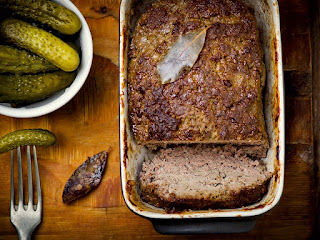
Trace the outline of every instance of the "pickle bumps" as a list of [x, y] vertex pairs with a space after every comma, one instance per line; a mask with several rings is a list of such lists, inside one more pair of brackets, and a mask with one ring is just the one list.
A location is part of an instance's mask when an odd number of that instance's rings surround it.
[[18, 147], [19, 146], [31, 145], [42, 146], [48, 146], [53, 145], [56, 141], [56, 136], [51, 132], [47, 130], [41, 129], [25, 129], [23, 130], [18, 130], [10, 133], [0, 138], [0, 154], [8, 151]]
[[0, 7], [14, 11], [18, 15], [38, 21], [51, 27], [64, 34], [70, 35], [74, 34], [80, 30], [81, 26], [81, 22], [77, 15], [73, 12], [66, 8], [54, 2], [46, 0], [36, 0], [38, 1], [30, 0], [0, 0]]
[[46, 73], [34, 75], [0, 75], [0, 102], [13, 103], [20, 106], [30, 104], [34, 102], [38, 101], [50, 96], [56, 92], [61, 90], [67, 87], [72, 83], [76, 76], [76, 72], [69, 73], [61, 71], [50, 73]]
[[0, 73], [11, 73], [16, 74], [35, 73], [46, 72], [50, 71], [59, 70], [59, 68], [43, 58], [36, 55], [28, 52], [24, 50], [17, 49], [10, 46], [0, 45]]
[[0, 34], [9, 42], [14, 44], [19, 47], [23, 48], [35, 53], [40, 56], [46, 59], [53, 64], [66, 72], [70, 72], [76, 70], [80, 63], [80, 59], [78, 53], [71, 47], [55, 36], [41, 29], [22, 21], [15, 19], [7, 19], [2, 21], [0, 25]]

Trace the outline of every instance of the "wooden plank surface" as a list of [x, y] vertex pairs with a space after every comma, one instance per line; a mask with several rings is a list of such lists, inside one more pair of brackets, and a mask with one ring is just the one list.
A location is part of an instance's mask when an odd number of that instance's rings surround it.
[[313, 79], [312, 83], [313, 89], [312, 87], [313, 111], [313, 123], [314, 155], [315, 168], [316, 196], [316, 211], [317, 219], [315, 228], [317, 229], [317, 234], [316, 236], [319, 240], [320, 236], [320, 203], [319, 199], [320, 195], [320, 137], [320, 68], [318, 67], [320, 64], [320, 47], [319, 43], [320, 39], [320, 0], [313, 1], [312, 14], [311, 29], [312, 55], [312, 79]]
[[[119, 12], [120, 0], [72, 0], [85, 16], [93, 35], [94, 57], [91, 72], [84, 86], [74, 99], [60, 109], [46, 116], [30, 119], [18, 119], [0, 116], [0, 136], [17, 129], [30, 128], [47, 128], [57, 135], [58, 141], [55, 146], [47, 148], [37, 148], [38, 154], [43, 196], [43, 216], [41, 225], [34, 231], [34, 239], [231, 239], [309, 239], [314, 236], [316, 219], [315, 163], [313, 153], [312, 78], [310, 32], [310, 6], [306, 0], [279, 0], [280, 8], [286, 92], [286, 166], [284, 191], [278, 206], [257, 219], [256, 227], [250, 233], [201, 236], [164, 236], [156, 233], [149, 221], [134, 214], [127, 208], [122, 198], [120, 183], [119, 144], [118, 86]], [[64, 185], [76, 167], [88, 157], [110, 146], [111, 150], [104, 177], [99, 187], [88, 196], [69, 205], [63, 205], [61, 198]], [[10, 153], [0, 154], [0, 239], [17, 239], [16, 232], [9, 219], [10, 191]]]

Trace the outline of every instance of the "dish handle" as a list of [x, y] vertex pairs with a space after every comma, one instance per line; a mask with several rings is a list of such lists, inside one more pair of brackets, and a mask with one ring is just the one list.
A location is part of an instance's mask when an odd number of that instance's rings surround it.
[[256, 222], [256, 218], [250, 217], [252, 218], [243, 218], [221, 219], [164, 219], [149, 219], [152, 223], [154, 228], [158, 233], [168, 235], [204, 234], [223, 233], [240, 233], [247, 232], [251, 231], [254, 227]]

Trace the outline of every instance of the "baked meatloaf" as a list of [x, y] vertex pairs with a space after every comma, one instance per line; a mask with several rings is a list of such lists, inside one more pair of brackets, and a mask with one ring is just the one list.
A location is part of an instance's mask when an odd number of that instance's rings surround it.
[[[253, 10], [237, 0], [160, 0], [152, 4], [141, 16], [137, 22], [130, 45], [128, 83], [129, 116], [134, 135], [139, 144], [148, 145], [184, 143], [227, 143], [253, 145], [259, 145], [265, 150], [269, 147], [265, 126], [262, 102], [262, 91], [265, 79], [265, 71], [262, 52], [257, 25]], [[204, 46], [196, 62], [190, 70], [181, 72], [178, 80], [172, 83], [161, 85], [157, 71], [157, 64], [165, 55], [170, 47], [180, 35], [208, 26]]]
[[195, 147], [180, 146], [173, 148], [168, 148], [159, 151], [152, 161], [144, 161], [140, 176], [140, 182], [141, 196], [143, 200], [155, 206], [170, 209], [180, 210], [185, 209], [212, 209], [235, 208], [249, 205], [258, 202], [267, 191], [268, 182], [272, 174], [268, 172], [265, 166], [258, 161], [253, 161], [244, 154], [242, 154], [232, 147], [211, 147], [204, 145], [199, 145]]

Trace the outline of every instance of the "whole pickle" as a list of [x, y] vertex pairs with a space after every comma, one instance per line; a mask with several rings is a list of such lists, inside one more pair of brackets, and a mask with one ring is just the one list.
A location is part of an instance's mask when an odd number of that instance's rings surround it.
[[56, 141], [56, 136], [51, 132], [47, 130], [41, 129], [25, 129], [23, 130], [18, 130], [10, 133], [0, 138], [0, 153], [3, 153], [18, 147], [19, 146], [31, 145], [42, 146], [48, 146], [53, 145]]
[[38, 21], [51, 27], [64, 34], [71, 35], [79, 31], [81, 27], [81, 22], [79, 18], [75, 13], [68, 9], [54, 2], [47, 0], [0, 0], [0, 8], [8, 9], [13, 11], [17, 14], [23, 17], [32, 19]]
[[63, 70], [68, 72], [73, 71], [79, 66], [80, 61], [79, 54], [71, 47], [55, 36], [43, 30], [25, 22], [19, 20], [13, 19], [7, 19], [2, 21], [0, 25], [0, 33], [7, 41], [16, 45], [19, 47], [26, 49], [46, 59], [53, 64]]
[[13, 47], [4, 45], [0, 45], [0, 73], [12, 73], [16, 74], [33, 73], [45, 72], [52, 71], [60, 69], [45, 59], [34, 54], [28, 52], [24, 50], [20, 50]]
[[37, 101], [41, 100], [50, 96], [56, 92], [61, 90], [67, 87], [72, 83], [76, 76], [76, 72], [69, 73], [61, 71], [50, 73], [45, 73], [34, 75], [0, 75], [0, 102], [7, 103], [13, 103], [19, 106], [30, 104]]

